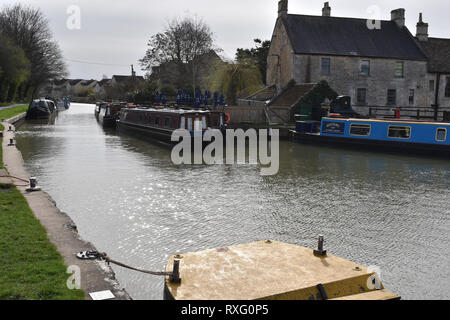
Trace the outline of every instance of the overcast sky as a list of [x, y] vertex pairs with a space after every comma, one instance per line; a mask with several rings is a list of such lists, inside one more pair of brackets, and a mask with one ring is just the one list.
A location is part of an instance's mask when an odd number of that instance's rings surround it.
[[[169, 19], [195, 14], [209, 24], [215, 35], [216, 45], [224, 50], [223, 55], [232, 59], [237, 48], [253, 46], [253, 38], [270, 39], [277, 15], [278, 0], [191, 0], [185, 1], [177, 0], [0, 0], [1, 5], [20, 2], [40, 8], [49, 20], [52, 31], [61, 48], [66, 59], [97, 63], [114, 64], [114, 66], [76, 63], [67, 60], [71, 78], [100, 79], [105, 75], [109, 77], [115, 74], [131, 74], [129, 65], [134, 64], [138, 74], [145, 74], [141, 70], [138, 61], [145, 53], [148, 40], [152, 35], [163, 30]], [[430, 24], [430, 36], [450, 38], [450, 23], [447, 16], [450, 11], [450, 0], [410, 0], [406, 1], [390, 0], [329, 0], [333, 16], [364, 18], [377, 18], [373, 15], [378, 11], [382, 20], [389, 20], [391, 9], [406, 8], [407, 27], [414, 35], [419, 12], [423, 12], [425, 21]], [[321, 15], [321, 10], [325, 1], [309, 0], [289, 0], [289, 12], [295, 14]], [[70, 5], [77, 5], [81, 11], [81, 29], [69, 30], [67, 26], [68, 15], [67, 10]]]

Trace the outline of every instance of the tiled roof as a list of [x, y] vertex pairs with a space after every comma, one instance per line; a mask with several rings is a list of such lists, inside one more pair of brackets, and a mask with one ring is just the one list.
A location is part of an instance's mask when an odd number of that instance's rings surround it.
[[302, 84], [300, 85], [296, 85], [288, 89], [279, 96], [274, 99], [275, 100], [270, 103], [270, 106], [283, 106], [290, 107], [297, 103], [304, 95], [314, 88], [315, 84]]
[[[118, 75], [114, 75], [113, 78], [117, 82], [123, 82], [132, 80], [132, 76], [126, 76]], [[136, 80], [140, 81], [144, 81], [144, 78], [141, 76], [135, 76]]]
[[318, 16], [296, 15], [291, 14], [281, 18], [286, 28], [288, 36], [292, 44], [295, 53], [302, 54], [314, 54], [348, 56], [355, 56], [379, 58], [387, 58], [411, 60], [426, 60], [426, 59], [416, 42], [414, 38], [406, 27], [401, 28], [393, 21], [381, 21], [381, 29], [369, 29], [367, 25], [367, 19], [362, 19]]
[[429, 37], [428, 41], [418, 41], [429, 61], [428, 64], [428, 71], [433, 72], [450, 73], [450, 39], [430, 38]]

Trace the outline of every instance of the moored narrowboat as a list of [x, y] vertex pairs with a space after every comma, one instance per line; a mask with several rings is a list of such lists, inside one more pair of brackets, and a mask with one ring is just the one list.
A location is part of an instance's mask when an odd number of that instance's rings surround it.
[[100, 123], [105, 127], [116, 127], [117, 120], [119, 119], [122, 108], [126, 107], [126, 104], [120, 103], [105, 103], [99, 105], [99, 109], [97, 118], [99, 122]]
[[27, 113], [26, 118], [29, 119], [48, 119], [57, 114], [57, 108], [54, 102], [50, 100], [44, 99], [38, 99], [40, 100], [35, 100], [30, 103]]
[[446, 157], [450, 156], [450, 141], [448, 134], [450, 127], [450, 123], [403, 120], [371, 119], [355, 119], [331, 118], [327, 117], [318, 122], [309, 122], [301, 121], [297, 122], [296, 131], [291, 132], [291, 136], [295, 141], [303, 143], [322, 144], [333, 146], [343, 146], [382, 151], [406, 152], [411, 153]]
[[218, 112], [194, 110], [185, 110], [163, 109], [123, 108], [118, 123], [119, 130], [126, 131], [132, 131], [148, 138], [168, 144], [173, 144], [171, 138], [174, 131], [178, 129], [184, 129], [190, 131], [192, 135], [194, 131], [203, 132], [208, 129], [224, 129], [227, 120], [224, 113]]

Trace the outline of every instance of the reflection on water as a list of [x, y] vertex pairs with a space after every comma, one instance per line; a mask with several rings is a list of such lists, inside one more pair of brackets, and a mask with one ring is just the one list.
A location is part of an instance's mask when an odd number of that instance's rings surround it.
[[[379, 266], [386, 287], [408, 299], [450, 299], [450, 261], [450, 219], [449, 215], [450, 183], [450, 161], [398, 156], [306, 146], [282, 142], [280, 153], [280, 173], [272, 177], [260, 177], [260, 168], [253, 166], [175, 166], [171, 163], [169, 149], [125, 135], [118, 135], [112, 130], [106, 131], [96, 123], [93, 105], [72, 104], [71, 110], [59, 114], [54, 125], [34, 122], [23, 124], [17, 135], [17, 143], [23, 154], [27, 168], [56, 201], [60, 209], [68, 213], [76, 223], [82, 236], [115, 259], [146, 269], [162, 270], [169, 255], [179, 252], [189, 252], [271, 238], [315, 248], [318, 234], [325, 234], [327, 248], [331, 253], [365, 265]], [[136, 299], [162, 299], [163, 279], [113, 267], [121, 284]]]

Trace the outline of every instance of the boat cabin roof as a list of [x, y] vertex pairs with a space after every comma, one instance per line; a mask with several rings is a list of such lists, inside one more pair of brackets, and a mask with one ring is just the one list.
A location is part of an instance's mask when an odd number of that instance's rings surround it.
[[324, 120], [337, 121], [354, 122], [358, 122], [379, 123], [398, 123], [399, 125], [404, 124], [420, 124], [431, 125], [450, 126], [450, 123], [439, 122], [427, 121], [414, 120], [390, 119], [367, 119], [345, 118], [331, 118], [325, 117], [321, 119]]
[[150, 109], [138, 108], [129, 108], [124, 110], [134, 112], [152, 112], [159, 113], [180, 115], [189, 114], [205, 114], [214, 113], [210, 111], [198, 110], [185, 110], [167, 109], [169, 108], [162, 109], [148, 108]]

